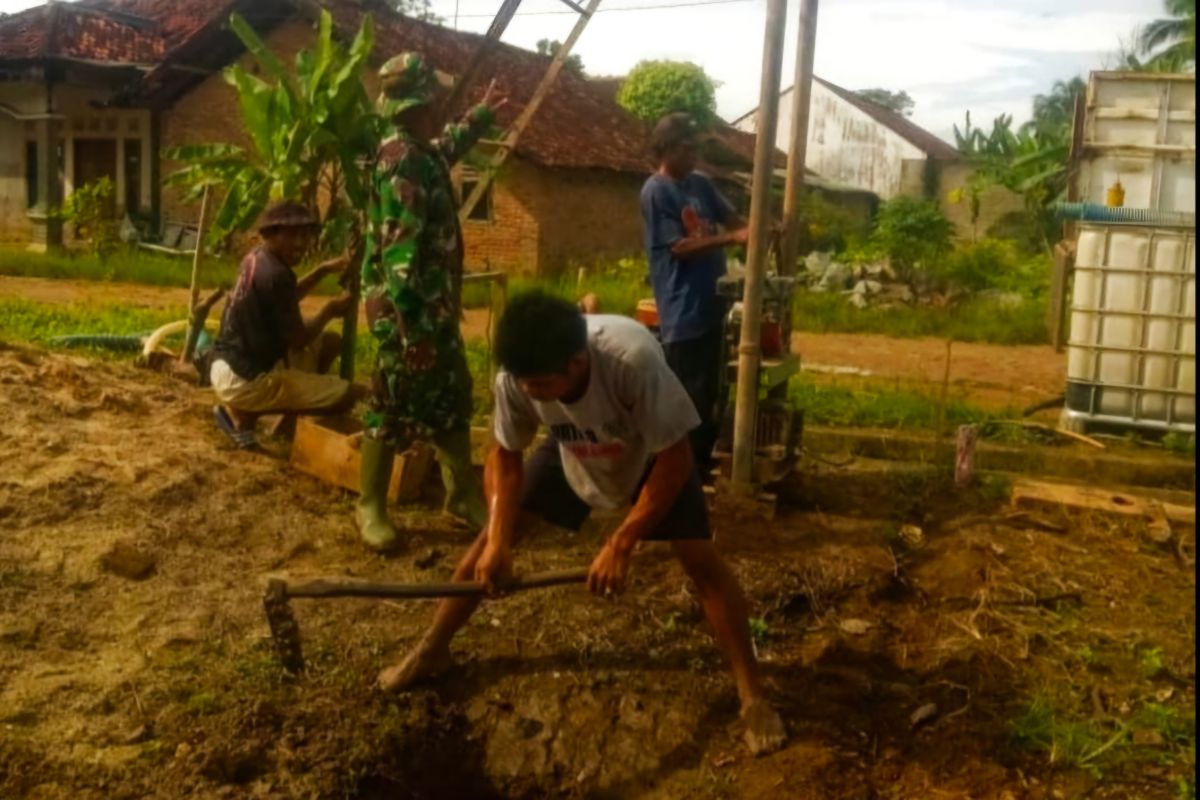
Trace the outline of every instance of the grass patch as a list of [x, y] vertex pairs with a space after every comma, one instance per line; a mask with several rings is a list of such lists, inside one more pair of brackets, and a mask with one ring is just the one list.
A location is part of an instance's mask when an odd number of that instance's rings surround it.
[[1049, 341], [1046, 323], [1047, 306], [1044, 298], [1028, 299], [1020, 306], [1010, 307], [988, 299], [969, 300], [947, 308], [920, 306], [898, 306], [891, 308], [854, 308], [843, 295], [836, 293], [815, 293], [798, 289], [793, 302], [793, 325], [796, 330], [818, 333], [869, 333], [904, 338], [952, 338], [956, 341], [1014, 345], [1045, 344]]
[[1040, 696], [1032, 699], [1009, 724], [1009, 731], [1013, 745], [1022, 749], [1047, 755], [1050, 764], [1075, 767], [1098, 773], [1113, 749], [1127, 739], [1128, 732], [1124, 727], [1114, 733], [1091, 721], [1072, 718], [1055, 707], [1048, 698]]
[[[819, 383], [802, 374], [792, 379], [789, 388], [789, 399], [796, 408], [803, 410], [806, 423], [827, 426], [897, 428], [936, 428], [940, 417], [939, 400], [937, 396], [910, 389], [903, 389], [881, 383], [869, 384], [853, 388]], [[958, 425], [983, 423], [989, 420], [1015, 416], [1018, 412], [988, 412], [960, 398], [949, 397], [946, 402], [944, 422], [948, 429]]]
[[[592, 293], [597, 296], [601, 313], [633, 316], [639, 300], [653, 297], [653, 291], [645, 279], [629, 275], [602, 275], [586, 278], [581, 282], [570, 276], [557, 279], [511, 278], [508, 285], [508, 294], [510, 298], [534, 289], [539, 289], [575, 302], [585, 294]], [[463, 289], [463, 304], [465, 308], [486, 308], [490, 302], [490, 284], [483, 282], [468, 282]]]
[[[76, 252], [37, 253], [15, 248], [0, 248], [0, 274], [13, 276], [100, 281], [117, 281], [169, 287], [190, 287], [192, 259], [183, 257], [171, 257], [131, 248], [124, 248], [102, 260], [90, 253]], [[225, 257], [207, 256], [202, 267], [203, 286], [231, 285], [237, 273], [238, 261]]]
[[151, 309], [129, 305], [45, 304], [16, 298], [0, 300], [0, 339], [46, 344], [55, 337], [77, 334], [111, 334], [122, 335], [145, 334], [169, 322], [186, 318], [186, 312], [182, 306], [176, 309]]

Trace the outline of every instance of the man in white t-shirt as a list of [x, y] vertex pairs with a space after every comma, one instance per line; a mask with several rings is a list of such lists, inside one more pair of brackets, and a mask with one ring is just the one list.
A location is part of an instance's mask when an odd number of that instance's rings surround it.
[[[714, 549], [701, 482], [687, 436], [700, 421], [691, 400], [665, 361], [661, 347], [645, 327], [626, 317], [582, 314], [573, 304], [537, 291], [514, 298], [497, 328], [496, 351], [502, 370], [497, 376], [494, 433], [497, 444], [487, 459], [484, 480], [489, 512], [488, 525], [460, 562], [454, 574], [455, 581], [478, 581], [492, 589], [511, 575], [513, 548], [532, 513], [557, 526], [578, 530], [593, 508], [616, 509], [633, 499], [632, 508], [592, 562], [587, 584], [593, 593], [606, 597], [623, 590], [635, 544], [644, 539], [666, 541], [694, 584], [719, 646], [730, 662], [739, 693], [746, 742], [755, 755], [778, 749], [786, 738], [782, 721], [765, 698], [750, 638], [746, 601], [737, 580]], [[380, 673], [379, 685], [396, 692], [444, 670], [451, 662], [449, 642], [478, 606], [478, 598], [462, 597], [441, 602], [429, 631], [403, 662]], [[543, 424], [550, 436], [526, 463], [522, 455]]]

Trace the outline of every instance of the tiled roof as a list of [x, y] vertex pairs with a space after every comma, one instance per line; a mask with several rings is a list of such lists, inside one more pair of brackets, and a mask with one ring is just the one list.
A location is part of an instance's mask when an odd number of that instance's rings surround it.
[[0, 61], [29, 61], [49, 59], [68, 59], [119, 65], [157, 63], [166, 53], [166, 44], [153, 25], [107, 13], [94, 7], [73, 3], [52, 3], [0, 18]]
[[[206, 59], [214, 70], [231, 60], [230, 34], [222, 29], [232, 10], [258, 15], [263, 24], [275, 23], [314, 4], [289, 0], [81, 0], [77, 3], [54, 3], [0, 18], [0, 62], [68, 57], [101, 62], [156, 64], [141, 84], [143, 96], [157, 92], [167, 104], [201, 80], [195, 66]], [[647, 127], [615, 103], [616, 79], [592, 81], [564, 69], [517, 146], [517, 154], [547, 166], [597, 168], [645, 174], [652, 170]], [[355, 33], [365, 12], [375, 17], [377, 62], [403, 50], [421, 51], [437, 68], [452, 74], [462, 70], [484, 37], [400, 16], [381, 0], [323, 0], [342, 36]], [[496, 77], [498, 90], [510, 98], [500, 115], [500, 126], [509, 125], [524, 108], [545, 73], [550, 58], [499, 42], [485, 61], [479, 75]], [[752, 163], [755, 136], [725, 128], [716, 137], [735, 157]], [[169, 69], [174, 60], [186, 65], [183, 73]], [[482, 93], [485, 82], [481, 80], [475, 92]]]

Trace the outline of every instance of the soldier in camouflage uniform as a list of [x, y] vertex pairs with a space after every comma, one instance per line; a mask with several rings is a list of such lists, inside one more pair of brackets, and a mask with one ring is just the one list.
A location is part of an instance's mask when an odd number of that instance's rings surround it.
[[380, 348], [373, 376], [373, 395], [362, 446], [362, 491], [357, 516], [364, 541], [375, 549], [387, 550], [396, 544], [396, 531], [387, 517], [387, 493], [395, 450], [419, 439], [434, 443], [446, 491], [447, 510], [482, 528], [488, 519], [481, 489], [471, 464], [469, 429], [472, 409], [472, 383], [460, 330], [463, 244], [449, 167], [467, 154], [490, 126], [502, 101], [491, 102], [492, 86], [461, 123], [448, 125], [438, 136], [440, 102], [450, 81], [433, 70], [420, 54], [404, 53], [389, 60], [381, 69], [381, 111], [393, 120], [396, 131], [381, 144], [374, 172], [362, 282], [369, 326]]

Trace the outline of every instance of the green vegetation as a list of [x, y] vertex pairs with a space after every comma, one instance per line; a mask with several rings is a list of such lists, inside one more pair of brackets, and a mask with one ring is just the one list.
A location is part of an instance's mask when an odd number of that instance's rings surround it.
[[915, 102], [905, 90], [894, 91], [882, 88], [871, 88], [857, 91], [856, 94], [868, 101], [874, 103], [906, 117], [911, 117]]
[[1045, 696], [1036, 696], [1009, 724], [1009, 731], [1013, 744], [1020, 748], [1047, 755], [1051, 764], [1070, 766], [1098, 772], [1103, 762], [1103, 757], [1128, 737], [1128, 730], [1122, 726], [1114, 733], [1095, 721], [1075, 718], [1059, 709]]
[[[0, 275], [61, 279], [128, 282], [154, 286], [186, 287], [190, 285], [191, 259], [175, 258], [129, 247], [121, 247], [104, 259], [93, 253], [67, 252], [41, 254], [18, 248], [0, 248]], [[204, 260], [202, 277], [205, 286], [232, 285], [237, 273], [237, 263], [234, 259], [209, 256]]]
[[[602, 313], [633, 315], [639, 300], [654, 297], [648, 282], [649, 267], [643, 258], [627, 258], [588, 269], [581, 282], [575, 270], [567, 269], [561, 277], [554, 279], [516, 277], [508, 281], [509, 298], [533, 289], [540, 289], [574, 301], [589, 293], [596, 295]], [[487, 308], [491, 301], [491, 283], [471, 282], [464, 285], [463, 302], [464, 308]]]
[[820, 333], [871, 333], [903, 338], [935, 337], [967, 342], [984, 342], [1003, 345], [1042, 344], [1047, 341], [1045, 298], [1026, 302], [1018, 306], [1010, 306], [998, 301], [980, 298], [943, 308], [900, 305], [884, 309], [857, 309], [839, 294], [800, 292], [796, 294], [793, 306], [793, 325], [795, 329]]
[[1139, 32], [1137, 43], [1139, 54], [1148, 60], [1130, 65], [1143, 70], [1152, 71], [1181, 72], [1195, 71], [1196, 0], [1164, 0], [1164, 5], [1169, 17], [1154, 20]]
[[1194, 459], [1196, 454], [1196, 436], [1172, 432], [1165, 435], [1162, 440], [1163, 446], [1170, 452], [1183, 456]]
[[[541, 39], [536, 44], [536, 52], [540, 55], [552, 58], [556, 56], [563, 46], [559, 40]], [[577, 54], [571, 54], [564, 61], [564, 69], [568, 70], [579, 76], [584, 76], [585, 71], [583, 62], [581, 56]]]
[[[931, 394], [881, 383], [856, 385], [852, 387], [821, 384], [802, 374], [793, 379], [789, 387], [789, 398], [796, 407], [804, 410], [806, 424], [854, 427], [907, 428], [934, 428], [938, 425], [941, 412], [939, 398]], [[949, 397], [946, 402], [944, 423], [947, 427], [985, 422], [990, 419], [1011, 418], [1019, 413], [1015, 411], [988, 412], [956, 397]]]
[[640, 62], [629, 73], [617, 94], [617, 102], [636, 117], [652, 124], [668, 114], [678, 112], [690, 113], [702, 125], [711, 125], [716, 119], [715, 84], [699, 65], [689, 62], [649, 60]]
[[343, 250], [362, 210], [367, 206], [368, 188], [358, 160], [363, 153], [375, 153], [387, 124], [368, 95], [363, 82], [374, 45], [374, 28], [371, 15], [365, 15], [360, 29], [347, 49], [334, 37], [332, 16], [322, 10], [316, 46], [296, 55], [294, 72], [286, 69], [245, 20], [235, 13], [228, 24], [254, 59], [253, 71], [236, 63], [224, 70], [224, 79], [237, 90], [244, 128], [253, 146], [250, 150], [224, 143], [183, 146], [167, 154], [187, 166], [167, 178], [166, 184], [187, 187], [190, 199], [197, 199], [208, 186], [225, 193], [213, 219], [209, 239], [216, 243], [232, 232], [248, 230], [269, 203], [289, 198], [315, 208], [322, 189], [332, 197], [323, 210], [323, 241], [327, 252]]
[[87, 305], [77, 304], [63, 305], [38, 303], [22, 299], [0, 299], [0, 339], [46, 344], [55, 337], [74, 334], [114, 334], [123, 335], [148, 333], [168, 322], [184, 319], [186, 315], [183, 307], [172, 309], [149, 309], [128, 305]]
[[887, 257], [897, 277], [909, 286], [915, 296], [921, 295], [923, 278], [930, 274], [935, 266], [946, 258], [951, 251], [955, 232], [953, 224], [948, 220], [934, 201], [926, 201], [905, 197], [898, 197], [885, 204], [881, 209], [870, 240], [877, 253]]
[[749, 618], [749, 625], [752, 641], [756, 649], [760, 649], [764, 647], [770, 635], [769, 625], [765, 619], [760, 617]]
[[73, 227], [75, 236], [89, 243], [93, 255], [103, 262], [120, 244], [116, 220], [111, 217], [109, 210], [115, 190], [112, 180], [106, 176], [77, 188], [65, 202], [59, 212], [61, 219]]

